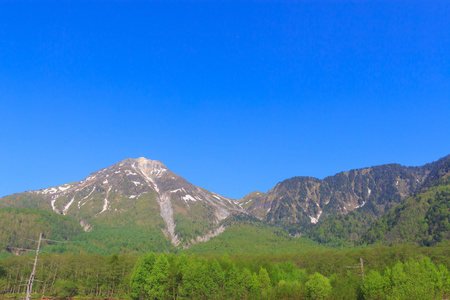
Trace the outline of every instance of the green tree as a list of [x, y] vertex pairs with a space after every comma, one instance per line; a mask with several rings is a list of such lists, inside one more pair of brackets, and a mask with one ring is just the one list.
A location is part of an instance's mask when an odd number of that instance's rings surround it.
[[253, 274], [246, 268], [244, 268], [241, 273], [240, 275], [240, 279], [239, 279], [244, 290], [244, 293], [243, 298], [246, 299], [258, 299], [260, 294], [259, 291], [259, 284], [257, 275], [254, 272]]
[[280, 280], [282, 281], [279, 281], [276, 287], [274, 292], [275, 296], [275, 299], [305, 299], [305, 293], [303, 285], [296, 280], [292, 281]]
[[170, 268], [166, 253], [162, 253], [156, 260], [153, 268], [150, 275], [147, 279], [147, 284], [145, 287], [147, 294], [150, 299], [156, 299], [160, 300], [172, 298], [172, 294], [170, 280], [169, 268]]
[[363, 290], [366, 299], [378, 299], [381, 297], [389, 299], [441, 299], [449, 292], [450, 282], [449, 271], [443, 266], [436, 267], [429, 258], [425, 258], [418, 261], [410, 258], [406, 263], [398, 262], [392, 269], [386, 268], [383, 275], [375, 271], [370, 271], [365, 278]]
[[411, 259], [403, 264], [400, 262], [393, 267], [390, 276], [391, 287], [390, 298], [393, 299], [441, 299], [443, 294], [443, 284], [440, 272], [439, 271], [429, 258], [425, 258], [419, 261]]
[[77, 284], [74, 282], [70, 280], [57, 280], [55, 283], [56, 296], [63, 298], [69, 298], [74, 296], [77, 295], [78, 289]]
[[133, 270], [130, 281], [131, 289], [131, 295], [132, 299], [137, 300], [141, 300], [145, 299], [146, 290], [145, 292], [145, 286], [147, 282], [147, 278], [149, 277], [155, 263], [156, 257], [154, 253], [150, 253], [143, 258], [138, 260]]
[[7, 272], [5, 268], [0, 264], [0, 290], [3, 289], [4, 284], [5, 286]]
[[208, 286], [209, 289], [210, 299], [223, 299], [224, 297], [225, 275], [219, 263], [216, 259], [214, 259], [211, 265], [209, 279], [210, 277], [210, 280]]
[[240, 274], [238, 269], [233, 262], [227, 274], [227, 279], [225, 282], [225, 298], [230, 299], [242, 299], [244, 294], [244, 287], [241, 283], [239, 279]]
[[271, 295], [272, 291], [272, 288], [270, 278], [266, 269], [262, 267], [261, 266], [258, 275], [258, 281], [262, 299], [269, 299]]
[[384, 298], [387, 293], [389, 289], [390, 283], [389, 278], [386, 278], [377, 271], [372, 270], [364, 277], [364, 287], [363, 285], [364, 295], [365, 299], [380, 299]]
[[307, 295], [309, 299], [325, 299], [331, 294], [332, 288], [331, 284], [329, 279], [321, 274], [316, 272], [315, 274], [310, 276], [309, 279], [306, 284]]
[[181, 296], [187, 299], [207, 299], [208, 296], [207, 291], [207, 284], [208, 278], [207, 273], [207, 269], [203, 262], [197, 259], [192, 255], [187, 260], [182, 267], [182, 286], [180, 292]]

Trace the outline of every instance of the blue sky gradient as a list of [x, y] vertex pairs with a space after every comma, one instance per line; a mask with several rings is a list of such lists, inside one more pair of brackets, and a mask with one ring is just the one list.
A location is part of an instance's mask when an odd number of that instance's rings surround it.
[[127, 158], [145, 157], [162, 161], [170, 169], [194, 184], [228, 197], [239, 198], [255, 190], [266, 192], [282, 180], [295, 176], [327, 177], [341, 171], [394, 162], [406, 165], [420, 165], [434, 161], [450, 153], [450, 1], [326, 1], [252, 2], [246, 1], [108, 2], [104, 1], [20, 2], [10, 1], [0, 5], [0, 196], [82, 180], [91, 173]]

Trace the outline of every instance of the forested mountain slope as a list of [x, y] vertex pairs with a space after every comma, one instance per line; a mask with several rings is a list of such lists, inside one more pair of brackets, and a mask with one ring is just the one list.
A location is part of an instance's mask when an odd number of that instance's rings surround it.
[[[7, 251], [17, 254], [27, 251], [25, 249], [36, 249], [36, 241], [40, 233], [44, 233], [44, 237], [48, 239], [58, 240], [62, 241], [72, 239], [83, 233], [83, 230], [76, 220], [70, 217], [61, 215], [46, 211], [34, 209], [14, 208], [5, 208], [0, 210], [0, 253]], [[42, 245], [45, 246], [47, 242], [43, 241]]]
[[139, 244], [139, 240], [152, 241], [153, 248], [145, 250], [157, 251], [168, 250], [172, 247], [185, 247], [206, 240], [222, 232], [225, 228], [220, 226], [219, 222], [234, 212], [244, 211], [235, 201], [193, 185], [169, 170], [162, 163], [142, 158], [137, 159], [127, 159], [112, 166], [93, 173], [84, 180], [46, 189], [11, 195], [0, 199], [0, 207], [10, 207], [37, 208], [64, 215], [71, 216], [77, 220], [89, 234], [90, 240], [96, 240], [99, 247], [107, 236], [121, 236], [120, 239], [112, 238], [111, 243], [116, 243], [120, 240], [127, 240], [124, 244]]
[[408, 199], [403, 203], [392, 209], [380, 218], [373, 226], [363, 237], [363, 241], [369, 244], [380, 242], [390, 245], [399, 243], [412, 242], [422, 245], [429, 246], [450, 238], [450, 184], [442, 184], [430, 187], [425, 191], [414, 196]]

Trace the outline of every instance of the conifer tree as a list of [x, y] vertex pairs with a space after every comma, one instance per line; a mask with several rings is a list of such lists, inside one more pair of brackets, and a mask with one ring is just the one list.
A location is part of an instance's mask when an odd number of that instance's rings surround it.
[[156, 260], [153, 268], [150, 275], [147, 279], [147, 284], [145, 288], [149, 299], [159, 299], [157, 300], [171, 299], [172, 297], [171, 285], [170, 284], [169, 264], [166, 253], [162, 253]]
[[153, 268], [156, 258], [155, 254], [151, 252], [143, 258], [138, 260], [133, 270], [130, 281], [131, 289], [131, 295], [132, 299], [137, 300], [141, 300], [145, 299], [146, 290], [145, 292], [145, 286], [147, 282], [147, 278], [150, 274]]

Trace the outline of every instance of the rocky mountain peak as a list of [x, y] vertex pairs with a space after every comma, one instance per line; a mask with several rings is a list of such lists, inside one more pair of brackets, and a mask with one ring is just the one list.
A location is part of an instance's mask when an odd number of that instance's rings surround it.
[[[41, 190], [28, 192], [41, 199], [44, 208], [60, 214], [70, 215], [76, 218], [87, 232], [97, 225], [110, 219], [116, 219], [122, 222], [133, 222], [130, 220], [124, 221], [128, 215], [133, 214], [133, 219], [149, 215], [156, 219], [154, 212], [159, 210], [160, 221], [151, 226], [159, 226], [166, 237], [176, 246], [183, 245], [183, 247], [203, 241], [224, 231], [224, 227], [218, 223], [227, 217], [233, 212], [242, 212], [243, 208], [233, 200], [208, 191], [189, 183], [183, 178], [172, 172], [160, 161], [140, 157], [135, 159], [129, 158], [93, 173], [83, 180]], [[153, 207], [151, 211], [142, 210], [137, 207]], [[181, 229], [177, 229], [177, 218], [182, 224]], [[190, 231], [189, 227], [196, 227], [195, 234]]]
[[135, 162], [132, 166], [136, 168], [141, 171], [144, 175], [145, 176], [153, 176], [160, 177], [163, 173], [167, 171], [167, 170], [166, 166], [162, 163], [158, 161], [154, 160], [150, 160], [142, 157], [137, 159], [136, 158]]
[[167, 169], [167, 168], [162, 162], [155, 160], [148, 159], [144, 157], [140, 157], [136, 159], [129, 158], [131, 159], [129, 159], [124, 160], [130, 163], [141, 169], [156, 169], [158, 170]]

